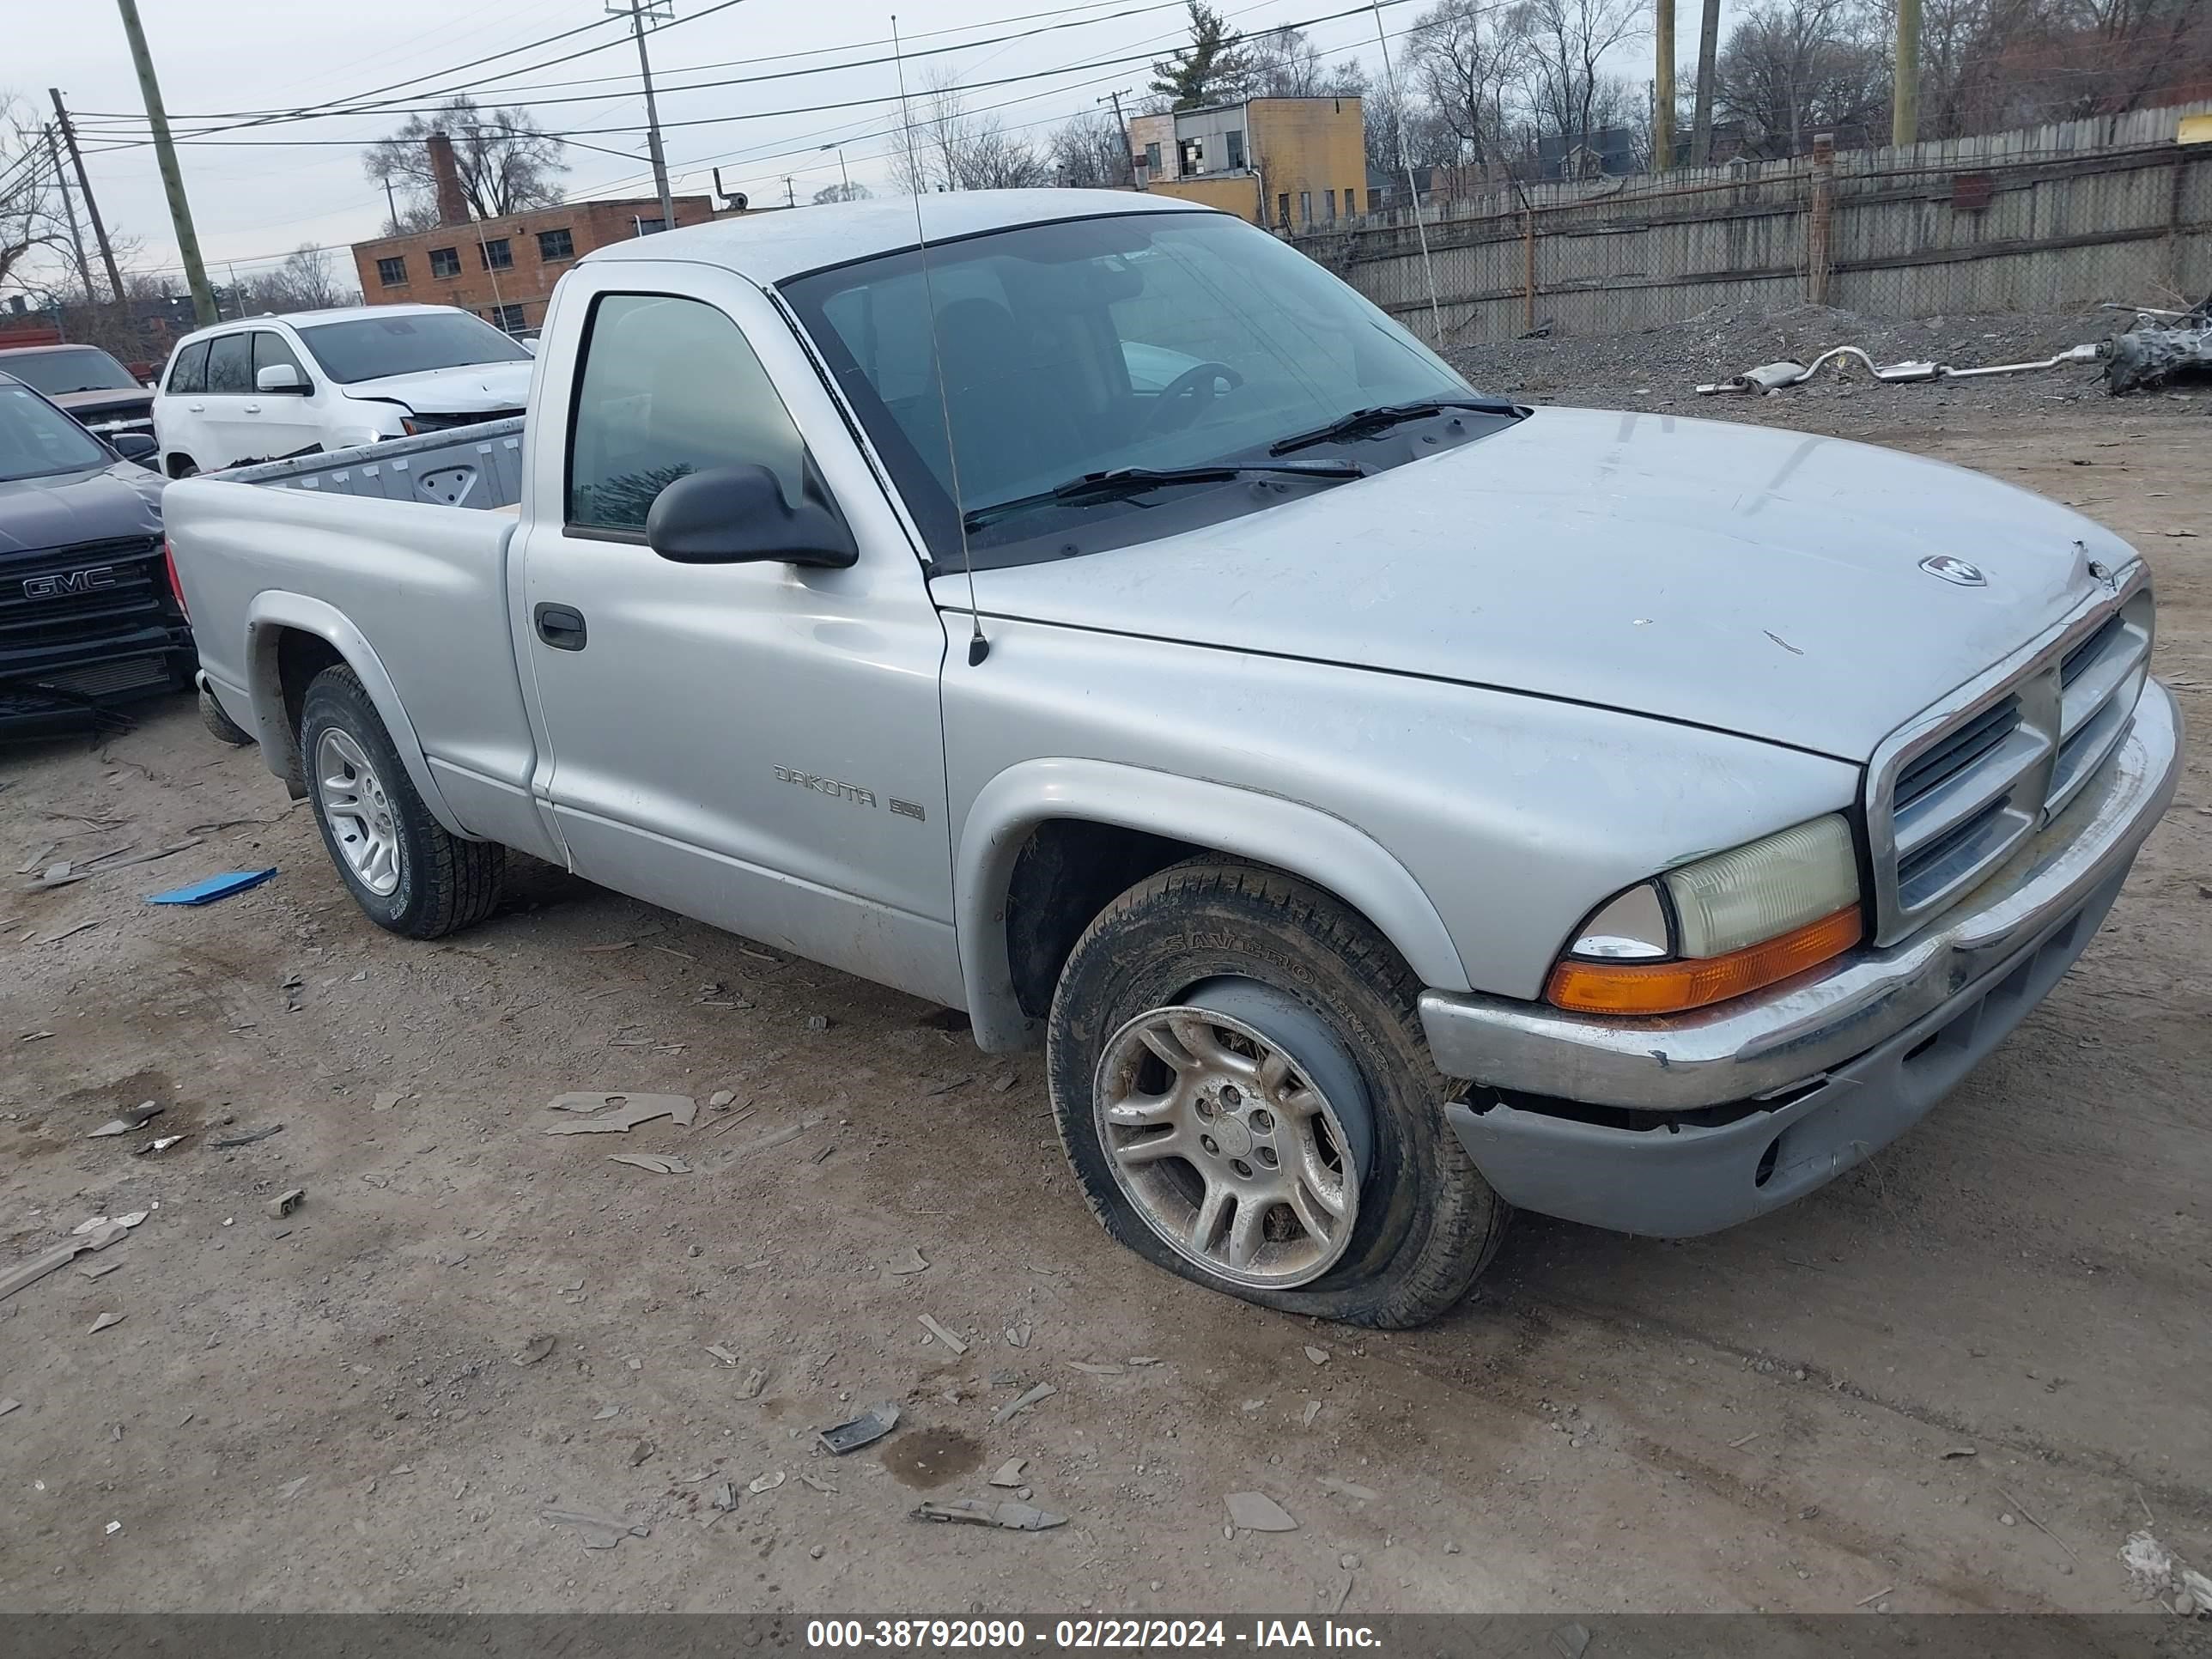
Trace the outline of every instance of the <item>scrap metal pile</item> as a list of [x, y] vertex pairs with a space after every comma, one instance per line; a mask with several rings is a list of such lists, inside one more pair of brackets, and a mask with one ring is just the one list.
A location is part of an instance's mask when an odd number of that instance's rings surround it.
[[2103, 341], [2087, 343], [2038, 360], [1978, 367], [1957, 367], [1936, 361], [1914, 360], [1877, 365], [1862, 348], [1844, 344], [1822, 352], [1808, 364], [1788, 360], [1761, 365], [1723, 381], [1697, 386], [1698, 395], [1769, 394], [1806, 383], [1828, 364], [1856, 360], [1876, 382], [1896, 384], [1973, 379], [2040, 371], [2077, 364], [2102, 363], [2107, 392], [2114, 396], [2161, 384], [2179, 373], [2212, 374], [2212, 295], [2188, 312], [2111, 305], [2103, 308], [2131, 312], [2134, 320], [2129, 331]]

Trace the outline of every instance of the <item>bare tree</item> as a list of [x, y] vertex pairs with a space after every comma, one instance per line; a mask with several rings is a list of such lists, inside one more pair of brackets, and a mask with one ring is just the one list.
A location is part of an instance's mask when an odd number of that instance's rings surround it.
[[1046, 147], [1054, 182], [1065, 188], [1125, 188], [1132, 184], [1132, 155], [1127, 134], [1111, 115], [1103, 111], [1080, 114], [1053, 131]]
[[311, 243], [300, 246], [273, 270], [248, 283], [248, 303], [258, 308], [279, 312], [325, 309], [359, 300], [358, 289], [341, 278], [331, 249]]
[[1354, 58], [1336, 64], [1328, 64], [1304, 32], [1285, 25], [1249, 39], [1244, 47], [1245, 68], [1240, 95], [1246, 97], [1316, 97], [1364, 95], [1369, 88], [1365, 68]]
[[66, 241], [56, 210], [50, 156], [42, 128], [11, 94], [0, 94], [0, 288], [25, 288], [29, 264], [44, 250], [65, 248]]
[[396, 132], [368, 147], [363, 155], [364, 172], [372, 181], [390, 186], [405, 198], [399, 228], [428, 228], [416, 222], [427, 212], [429, 225], [436, 223], [436, 185], [424, 139], [440, 131], [452, 138], [463, 191], [473, 217], [485, 220], [531, 207], [556, 205], [562, 200], [560, 178], [568, 172], [562, 140], [542, 131], [528, 111], [518, 108], [485, 110], [464, 94], [450, 100], [431, 116], [414, 115]]
[[1521, 92], [1538, 131], [1558, 139], [1568, 153], [1591, 149], [1593, 136], [1610, 126], [1626, 124], [1632, 118], [1635, 103], [1625, 83], [1600, 67], [1613, 49], [1643, 35], [1642, 8], [1636, 0], [1525, 0], [1527, 45], [1520, 73]]
[[815, 191], [811, 200], [816, 204], [830, 204], [869, 199], [872, 194], [866, 185], [854, 181], [842, 181], [828, 185]]
[[1018, 188], [1048, 185], [1053, 180], [1050, 165], [1025, 143], [1010, 136], [996, 117], [969, 114], [956, 80], [949, 71], [939, 70], [930, 78], [909, 113], [912, 131], [902, 133], [892, 159], [894, 177], [903, 189], [912, 192]]
[[1389, 175], [1392, 189], [1403, 187], [1402, 169], [1407, 165], [1418, 167], [1449, 166], [1462, 159], [1459, 141], [1442, 112], [1417, 89], [1394, 94], [1388, 86], [1376, 86], [1363, 96], [1364, 155], [1369, 169]]
[[1417, 20], [1411, 51], [1411, 67], [1419, 92], [1455, 139], [1461, 157], [1477, 163], [1490, 161], [1506, 126], [1508, 95], [1523, 81], [1528, 66], [1530, 15], [1527, 6], [1498, 7], [1480, 0], [1443, 0]]
[[1764, 155], [1796, 155], [1807, 152], [1814, 132], [1867, 126], [1887, 107], [1891, 81], [1887, 53], [1873, 14], [1853, 0], [1765, 0], [1732, 29], [1717, 64], [1716, 106], [1725, 118], [1742, 124], [1749, 153]]

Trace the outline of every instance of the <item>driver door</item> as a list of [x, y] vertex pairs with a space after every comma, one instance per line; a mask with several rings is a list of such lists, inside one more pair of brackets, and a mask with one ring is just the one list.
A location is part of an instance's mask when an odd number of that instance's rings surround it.
[[[699, 265], [629, 260], [578, 270], [561, 288], [539, 380], [550, 405], [532, 424], [532, 508], [522, 530], [517, 645], [544, 752], [535, 786], [577, 872], [595, 882], [939, 1002], [959, 1001], [938, 683], [946, 639], [912, 545], [787, 322], [764, 295], [733, 274]], [[809, 455], [860, 544], [857, 563], [841, 570], [774, 563], [681, 564], [659, 557], [643, 532], [653, 497], [674, 478], [713, 467], [756, 463], [775, 471], [792, 500]]]

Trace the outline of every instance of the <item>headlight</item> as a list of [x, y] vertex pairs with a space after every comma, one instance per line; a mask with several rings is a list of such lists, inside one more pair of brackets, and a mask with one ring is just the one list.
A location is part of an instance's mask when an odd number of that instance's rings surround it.
[[1546, 996], [1554, 1006], [1578, 1012], [1618, 1014], [1680, 1012], [1753, 991], [1832, 958], [1858, 943], [1863, 933], [1857, 866], [1850, 827], [1841, 815], [1831, 815], [1679, 868], [1619, 894], [1592, 914], [1552, 973]]

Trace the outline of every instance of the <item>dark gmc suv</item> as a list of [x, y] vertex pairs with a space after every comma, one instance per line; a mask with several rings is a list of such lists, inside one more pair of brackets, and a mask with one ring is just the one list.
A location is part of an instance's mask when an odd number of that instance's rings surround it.
[[45, 398], [9, 374], [0, 373], [0, 737], [16, 738], [85, 729], [112, 702], [190, 686], [198, 664], [191, 634], [164, 549], [159, 500], [166, 481], [125, 455], [152, 440], [124, 434], [121, 450], [88, 431]]

